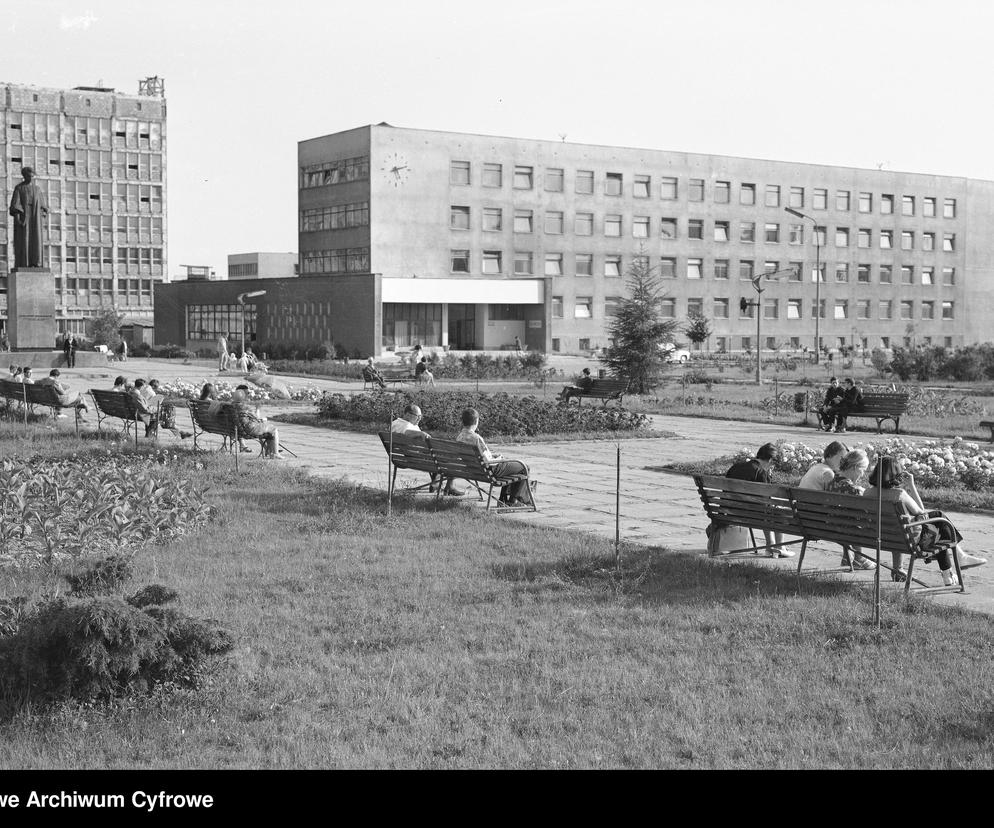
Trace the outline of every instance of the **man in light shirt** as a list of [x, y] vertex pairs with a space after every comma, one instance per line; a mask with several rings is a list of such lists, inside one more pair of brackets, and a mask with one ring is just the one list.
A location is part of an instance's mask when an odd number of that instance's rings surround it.
[[[418, 424], [423, 416], [420, 407], [410, 402], [405, 408], [401, 416], [393, 420], [391, 424], [391, 431], [395, 434], [411, 436], [415, 434], [427, 434], [421, 430]], [[464, 496], [465, 491], [454, 488], [451, 479], [443, 493], [450, 496]], [[431, 475], [431, 483], [428, 491], [435, 491], [438, 484], [437, 475]]]
[[833, 441], [827, 445], [823, 452], [823, 460], [813, 465], [802, 477], [798, 484], [798, 488], [814, 490], [826, 491], [839, 469], [840, 464], [848, 449], [844, 444], [838, 441]]

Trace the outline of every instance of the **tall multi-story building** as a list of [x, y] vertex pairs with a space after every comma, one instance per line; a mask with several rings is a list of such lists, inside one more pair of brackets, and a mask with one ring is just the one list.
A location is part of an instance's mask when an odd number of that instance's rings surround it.
[[655, 269], [665, 287], [664, 315], [682, 321], [695, 309], [712, 321], [713, 334], [706, 348], [734, 350], [756, 347], [755, 306], [740, 311], [740, 300], [756, 301], [753, 278], [769, 272], [778, 276], [760, 280], [763, 348], [814, 346], [814, 317], [818, 314], [822, 344], [900, 345], [907, 341], [951, 346], [988, 339], [987, 321], [994, 310], [994, 237], [988, 232], [994, 213], [994, 181], [663, 151], [405, 129], [379, 123], [299, 143], [299, 251], [302, 277], [341, 279], [370, 273], [379, 293], [369, 320], [382, 347], [421, 344], [495, 348], [519, 338], [531, 346], [572, 353], [607, 345], [607, 324], [625, 291], [625, 274], [637, 257]]
[[37, 183], [45, 190], [49, 208], [45, 238], [44, 263], [55, 274], [58, 331], [85, 334], [85, 319], [110, 306], [124, 314], [126, 323], [152, 323], [153, 282], [162, 280], [166, 271], [166, 104], [162, 79], [152, 76], [140, 82], [138, 95], [126, 95], [105, 87], [77, 87], [68, 91], [1, 83], [0, 149], [4, 211], [0, 224], [0, 327], [7, 327], [7, 275], [13, 264], [13, 241], [6, 206], [25, 166], [34, 168]]

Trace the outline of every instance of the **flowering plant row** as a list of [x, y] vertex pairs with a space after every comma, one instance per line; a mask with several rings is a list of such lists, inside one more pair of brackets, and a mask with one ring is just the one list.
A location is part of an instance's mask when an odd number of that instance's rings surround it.
[[[204, 384], [210, 382], [214, 388], [215, 398], [222, 401], [231, 399], [238, 384], [214, 379], [204, 379], [198, 383], [177, 379], [170, 382], [160, 383], [160, 390], [165, 396], [193, 400], [198, 399]], [[289, 399], [308, 402], [315, 402], [321, 398], [321, 392], [313, 386], [291, 386], [282, 382], [281, 384], [289, 394]], [[247, 394], [249, 400], [258, 401], [287, 399], [287, 397], [268, 389], [255, 386], [249, 382], [245, 382], [249, 387]]]

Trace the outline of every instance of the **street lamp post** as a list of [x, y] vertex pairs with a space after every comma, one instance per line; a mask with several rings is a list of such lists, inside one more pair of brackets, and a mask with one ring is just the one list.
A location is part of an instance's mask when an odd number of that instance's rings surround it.
[[815, 219], [793, 208], [786, 207], [785, 211], [799, 218], [811, 221], [813, 225], [813, 230], [816, 249], [816, 271], [815, 276], [816, 288], [815, 311], [815, 364], [818, 364], [820, 360], [820, 340], [819, 325], [821, 312], [820, 297], [821, 272], [820, 269], [820, 248], [821, 244], [817, 224]]
[[756, 339], [756, 385], [762, 385], [761, 342], [761, 322], [763, 311], [762, 300], [761, 296], [765, 289], [759, 286], [763, 279], [769, 280], [782, 275], [795, 273], [794, 267], [770, 272], [763, 272], [752, 279], [752, 285], [758, 295], [754, 302], [750, 302], [743, 297], [740, 300], [740, 310], [744, 312], [750, 306], [755, 307], [756, 311], [757, 334]]
[[265, 295], [267, 291], [263, 290], [247, 292], [236, 295], [236, 300], [241, 307], [241, 346], [243, 357], [245, 353], [245, 299], [256, 298]]

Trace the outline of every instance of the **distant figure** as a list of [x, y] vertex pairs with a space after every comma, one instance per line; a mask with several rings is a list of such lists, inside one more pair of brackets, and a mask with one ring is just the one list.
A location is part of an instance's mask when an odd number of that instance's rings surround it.
[[826, 431], [832, 431], [834, 422], [836, 409], [840, 404], [844, 396], [844, 390], [839, 386], [837, 378], [833, 376], [830, 379], [830, 384], [826, 392], [822, 405], [817, 409], [822, 425], [819, 427]]
[[26, 366], [22, 369], [20, 381], [25, 384], [34, 384], [34, 380], [32, 376], [32, 370], [30, 366]]
[[129, 390], [129, 386], [125, 377], [123, 375], [117, 377], [114, 382], [114, 386], [111, 390], [115, 392], [124, 393]]
[[[48, 377], [44, 378], [38, 382], [38, 385], [47, 385], [54, 388], [60, 404], [60, 406], [77, 408], [81, 412], [85, 412], [89, 410], [85, 401], [79, 393], [72, 393], [68, 386], [60, 381], [60, 373], [59, 369], [52, 369]], [[60, 409], [55, 416], [59, 417], [64, 417]]]
[[43, 219], [49, 214], [45, 195], [41, 188], [33, 182], [34, 176], [33, 169], [28, 166], [21, 169], [23, 181], [15, 186], [10, 203], [9, 214], [14, 218], [14, 268], [23, 268], [42, 267]]
[[4, 333], [0, 334], [0, 351], [5, 352], [10, 352], [11, 348], [8, 336], [5, 331]]
[[126, 362], [128, 355], [128, 348], [126, 340], [122, 339], [119, 345], [117, 350], [120, 362]]
[[77, 341], [72, 333], [67, 333], [64, 339], [63, 348], [66, 360], [66, 364], [68, 368], [75, 368], [75, 356], [77, 349]]
[[580, 396], [585, 391], [589, 390], [593, 384], [593, 380], [590, 369], [585, 367], [582, 371], [580, 376], [574, 384], [564, 386], [558, 397], [559, 401], [568, 403], [569, 399], [573, 396]]
[[192, 432], [181, 430], [177, 427], [175, 413], [175, 403], [163, 392], [158, 379], [151, 379], [145, 388], [151, 393], [145, 394], [151, 408], [155, 400], [159, 400], [159, 430], [168, 430], [180, 439], [185, 439], [192, 436]]
[[515, 351], [520, 353], [522, 350], [522, 346], [519, 337], [515, 335], [514, 340], [514, 347]]
[[129, 398], [135, 403], [137, 411], [137, 418], [146, 425], [145, 433], [146, 437], [150, 436], [156, 431], [158, 424], [155, 413], [149, 405], [149, 398], [147, 394], [145, 379], [139, 378], [135, 380], [134, 386], [126, 391]]
[[409, 360], [412, 373], [416, 372], [417, 365], [422, 361], [422, 348], [420, 344], [417, 344], [412, 351]]
[[217, 350], [219, 362], [218, 368], [219, 372], [226, 371], [228, 367], [228, 362], [229, 358], [228, 353], [228, 345], [226, 337], [224, 333], [220, 333], [217, 342]]
[[369, 357], [366, 364], [362, 369], [362, 375], [365, 382], [374, 383], [378, 384], [381, 389], [385, 389], [386, 385], [384, 380], [377, 370], [374, 363], [373, 357]]
[[426, 357], [422, 357], [415, 367], [415, 379], [420, 384], [426, 384], [433, 388], [435, 384], [433, 373], [428, 369]]
[[266, 418], [261, 417], [257, 406], [253, 411], [247, 401], [249, 387], [243, 384], [238, 386], [229, 405], [229, 413], [237, 425], [239, 437], [239, 451], [250, 451], [242, 439], [242, 435], [253, 437], [261, 440], [263, 445], [263, 453], [266, 458], [273, 459], [285, 459], [280, 450], [279, 434], [276, 427], [266, 422]]

